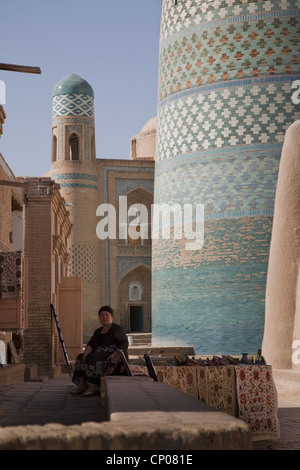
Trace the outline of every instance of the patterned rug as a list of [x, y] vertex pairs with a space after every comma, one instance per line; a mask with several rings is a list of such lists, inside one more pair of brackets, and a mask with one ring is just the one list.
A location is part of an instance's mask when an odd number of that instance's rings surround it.
[[197, 382], [199, 399], [205, 403], [229, 414], [233, 416], [237, 416], [238, 405], [237, 407], [235, 372], [233, 366], [197, 366]]
[[278, 439], [280, 435], [279, 421], [277, 415], [277, 399], [276, 388], [273, 379], [271, 366], [241, 365], [235, 366], [236, 376], [236, 390], [239, 408], [239, 412], [238, 417], [246, 422], [251, 428], [254, 440]]
[[[236, 366], [154, 366], [159, 382], [163, 382], [226, 413], [243, 420], [248, 424], [252, 432], [252, 441], [278, 439], [280, 436], [279, 421], [277, 415], [277, 399], [276, 386], [272, 378], [272, 366], [239, 365]], [[141, 367], [142, 371], [147, 374], [147, 367]]]
[[20, 297], [22, 292], [22, 252], [6, 252], [8, 253], [0, 252], [0, 298], [4, 299]]
[[174, 366], [154, 366], [157, 376], [159, 382], [163, 382], [197, 399], [198, 399], [197, 374], [198, 367]]

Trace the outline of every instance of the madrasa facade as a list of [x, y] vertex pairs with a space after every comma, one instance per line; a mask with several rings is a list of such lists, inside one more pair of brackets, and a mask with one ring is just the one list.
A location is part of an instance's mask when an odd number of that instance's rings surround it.
[[[110, 305], [115, 313], [115, 319], [127, 332], [146, 333], [151, 332], [151, 237], [133, 237], [129, 230], [125, 237], [120, 235], [120, 201], [126, 205], [126, 220], [122, 219], [126, 229], [135, 223], [137, 230], [139, 225], [133, 221], [138, 217], [130, 215], [130, 208], [136, 204], [142, 204], [147, 208], [149, 215], [149, 235], [151, 228], [151, 208], [154, 192], [154, 167], [156, 140], [156, 118], [150, 119], [139, 133], [130, 140], [130, 159], [96, 159], [94, 101], [94, 92], [89, 83], [78, 75], [72, 74], [58, 82], [53, 90], [52, 123], [52, 155], [51, 170], [46, 175], [58, 183], [67, 206], [73, 226], [70, 241], [70, 262], [68, 276], [83, 279], [83, 341], [86, 342], [99, 324], [97, 313], [101, 305]], [[103, 229], [100, 234], [99, 224], [103, 223]]]

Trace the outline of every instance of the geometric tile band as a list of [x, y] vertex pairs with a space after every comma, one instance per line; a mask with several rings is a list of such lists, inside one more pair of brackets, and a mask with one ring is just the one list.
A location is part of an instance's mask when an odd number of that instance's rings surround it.
[[63, 188], [85, 188], [89, 189], [98, 190], [98, 186], [96, 185], [87, 184], [83, 183], [60, 183], [60, 187]]
[[300, 119], [300, 109], [292, 103], [291, 82], [280, 83], [240, 86], [216, 90], [180, 98], [165, 105], [159, 109], [159, 119], [161, 124], [159, 128], [157, 144], [158, 161], [182, 154], [189, 154], [193, 152], [215, 148], [225, 149], [243, 145], [264, 144], [271, 145], [283, 142], [285, 131], [295, 120]]
[[[229, 18], [220, 19], [216, 22], [211, 18], [206, 22], [200, 23], [204, 16], [200, 15], [198, 24], [193, 28], [189, 19], [181, 24], [189, 24], [189, 28], [184, 28], [182, 34], [177, 33], [168, 41], [161, 42], [160, 49], [159, 94], [160, 99], [186, 88], [237, 78], [280, 75], [294, 72], [299, 63], [299, 46], [295, 47], [296, 38], [299, 33], [299, 11], [296, 6], [297, 2], [286, 2], [291, 6], [291, 10], [281, 11], [261, 11], [270, 3], [274, 9], [277, 2], [262, 2], [255, 2], [260, 11], [256, 14], [248, 15], [234, 15], [228, 1], [226, 10]], [[181, 7], [187, 10], [188, 4]], [[179, 12], [180, 6], [177, 15], [182, 18]], [[174, 12], [174, 5], [170, 10]]]
[[140, 179], [136, 180], [130, 179], [116, 179], [115, 182], [115, 200], [117, 204], [119, 201], [119, 197], [125, 195], [131, 191], [138, 188], [142, 188], [153, 194], [154, 188], [154, 181], [152, 180], [148, 180]]
[[195, 157], [191, 154], [174, 164], [172, 159], [165, 160], [162, 165], [157, 164], [155, 180], [157, 187], [155, 202], [159, 204], [167, 203], [171, 205], [175, 203], [182, 204], [204, 204], [204, 217], [233, 217], [252, 212], [253, 214], [264, 213], [273, 214], [276, 185], [274, 183], [277, 179], [281, 151], [268, 150], [263, 152], [245, 151], [237, 152], [233, 150], [224, 154], [220, 152], [211, 156]]
[[192, 0], [178, 0], [177, 8], [174, 8], [174, 0], [168, 0], [163, 2], [162, 10], [161, 29], [160, 39], [165, 42], [168, 38], [173, 37], [181, 32], [186, 34], [187, 28], [200, 30], [202, 25], [207, 28], [207, 23], [213, 24], [221, 21], [231, 23], [233, 16], [242, 21], [248, 20], [252, 18], [264, 20], [268, 14], [274, 17], [285, 17], [287, 10], [296, 10], [294, 14], [299, 14], [300, 1], [279, 0], [262, 2], [233, 0], [229, 1], [219, 0], [210, 1]]
[[71, 116], [90, 117], [94, 117], [94, 100], [90, 96], [81, 94], [68, 94], [55, 96], [53, 98], [52, 117], [54, 118], [62, 116]]
[[[199, 272], [207, 266], [233, 266], [231, 265], [243, 266], [267, 263], [269, 255], [268, 251], [273, 220], [271, 216], [257, 216], [255, 217], [242, 217], [231, 219], [217, 219], [207, 220], [205, 224], [204, 235], [204, 244], [202, 250], [194, 252], [195, 251], [184, 250], [185, 240], [172, 237], [167, 240], [153, 240], [152, 245], [152, 253], [153, 257], [152, 266], [153, 271], [160, 271], [163, 273], [166, 268], [166, 278], [173, 268], [196, 268], [200, 266]], [[170, 290], [176, 288], [176, 286], [169, 286]], [[191, 291], [194, 286], [190, 285]], [[186, 295], [182, 292], [183, 297]]]
[[84, 180], [88, 180], [97, 182], [98, 179], [96, 175], [93, 175], [81, 173], [61, 173], [59, 174], [52, 174], [52, 177], [56, 180], [64, 180], [69, 179], [78, 180], [76, 179]]
[[[170, 102], [178, 99], [179, 98], [187, 97], [191, 95], [219, 90], [223, 90], [227, 88], [242, 87], [249, 85], [256, 86], [265, 85], [269, 84], [276, 83], [292, 82], [299, 79], [300, 75], [296, 73], [296, 74], [270, 76], [261, 77], [230, 80], [223, 82], [219, 82], [206, 85], [189, 88], [161, 100], [159, 104], [159, 108]], [[291, 92], [292, 95], [292, 89]]]
[[62, 182], [60, 181], [72, 180], [79, 181], [77, 180], [86, 181], [91, 181], [97, 183], [97, 176], [88, 174], [74, 173], [61, 173], [59, 174], [52, 174], [52, 178], [57, 181], [59, 182], [61, 188], [86, 188], [96, 190], [98, 191], [98, 185], [96, 184], [92, 184], [84, 182], [80, 183], [72, 181], [73, 182]]

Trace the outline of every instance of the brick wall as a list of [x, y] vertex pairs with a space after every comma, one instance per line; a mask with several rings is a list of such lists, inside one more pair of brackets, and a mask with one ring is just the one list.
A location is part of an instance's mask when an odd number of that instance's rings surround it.
[[27, 201], [25, 213], [25, 255], [28, 259], [28, 289], [29, 293], [28, 302], [28, 329], [25, 333], [24, 339], [25, 361], [37, 364], [39, 373], [48, 373], [53, 365], [52, 323], [50, 307], [51, 301], [51, 253], [52, 249], [51, 236], [51, 197], [46, 196], [42, 199], [38, 197], [29, 196]]
[[[58, 244], [56, 237], [58, 233], [62, 235], [60, 239], [60, 250], [65, 256], [63, 260], [66, 264], [68, 260], [66, 245], [67, 236], [71, 227], [68, 221], [68, 216], [64, 207], [64, 201], [58, 194], [59, 188], [50, 179], [34, 178], [28, 178], [28, 190], [26, 196], [25, 221], [25, 243], [24, 254], [28, 261], [28, 327], [24, 335], [24, 356], [26, 364], [37, 364], [39, 375], [51, 375], [55, 373], [58, 360], [58, 339], [54, 321], [51, 314], [50, 304], [54, 302], [58, 279], [53, 277], [53, 263], [56, 259]], [[64, 225], [60, 211], [65, 211], [65, 220]], [[54, 211], [58, 214], [56, 227], [55, 222]], [[55, 249], [53, 241], [56, 240]], [[55, 270], [57, 274], [57, 264]]]

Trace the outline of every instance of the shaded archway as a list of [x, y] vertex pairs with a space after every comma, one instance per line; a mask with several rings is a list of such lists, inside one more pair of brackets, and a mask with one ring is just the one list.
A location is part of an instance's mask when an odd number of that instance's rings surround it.
[[73, 161], [76, 161], [80, 159], [80, 150], [79, 141], [80, 143], [79, 136], [75, 133], [74, 132], [70, 135], [69, 140], [69, 159]]
[[[138, 264], [123, 275], [119, 282], [118, 289], [119, 296], [118, 294], [119, 304], [118, 309], [120, 316], [121, 324], [125, 327], [127, 332], [151, 332], [151, 269], [143, 264]], [[133, 296], [133, 290], [135, 286], [138, 290]]]

